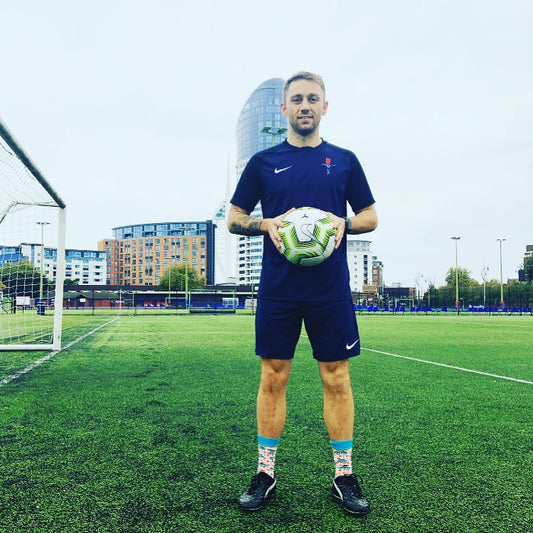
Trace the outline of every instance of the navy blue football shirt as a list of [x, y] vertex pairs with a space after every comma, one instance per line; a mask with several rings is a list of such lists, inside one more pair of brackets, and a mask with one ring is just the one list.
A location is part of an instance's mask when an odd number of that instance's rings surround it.
[[[237, 185], [230, 203], [251, 213], [260, 201], [264, 218], [275, 218], [293, 207], [315, 207], [342, 217], [347, 216], [347, 201], [355, 213], [373, 204], [374, 200], [364, 172], [357, 158], [351, 151], [335, 146], [324, 141], [316, 147], [296, 147], [285, 142], [257, 153], [250, 159]], [[334, 300], [351, 297], [346, 251], [346, 237], [329, 258], [319, 265], [305, 267], [292, 264], [277, 250], [269, 237], [264, 236], [262, 269], [258, 297], [294, 301], [307, 301]]]

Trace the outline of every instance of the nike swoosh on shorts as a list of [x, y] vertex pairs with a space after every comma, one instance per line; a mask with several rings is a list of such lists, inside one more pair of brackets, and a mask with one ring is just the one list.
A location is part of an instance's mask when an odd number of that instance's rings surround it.
[[351, 350], [359, 341], [359, 339], [357, 340], [352, 344], [350, 346], [347, 342], [346, 347], [347, 350]]

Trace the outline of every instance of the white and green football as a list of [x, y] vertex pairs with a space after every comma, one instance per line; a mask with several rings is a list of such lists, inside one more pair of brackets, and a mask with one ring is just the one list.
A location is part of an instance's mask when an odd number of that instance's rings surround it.
[[333, 222], [324, 211], [311, 207], [300, 207], [288, 214], [283, 221], [283, 227], [278, 229], [281, 240], [281, 249], [284, 256], [293, 264], [305, 266], [313, 266], [321, 263], [330, 256], [334, 249], [336, 233]]

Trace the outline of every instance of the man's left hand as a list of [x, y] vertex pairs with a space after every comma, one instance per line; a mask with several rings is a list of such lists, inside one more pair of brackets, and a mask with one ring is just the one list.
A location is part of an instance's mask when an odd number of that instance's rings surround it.
[[337, 216], [330, 212], [327, 212], [328, 217], [333, 221], [336, 232], [335, 241], [335, 250], [339, 247], [341, 243], [345, 233], [345, 228], [346, 224], [344, 218]]

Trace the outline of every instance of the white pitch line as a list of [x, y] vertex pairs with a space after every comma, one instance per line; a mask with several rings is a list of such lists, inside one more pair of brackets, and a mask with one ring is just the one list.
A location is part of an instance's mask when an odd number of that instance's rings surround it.
[[461, 371], [492, 377], [494, 378], [507, 380], [526, 384], [533, 385], [533, 382], [521, 379], [498, 375], [480, 371], [441, 363], [405, 356], [377, 350], [366, 348], [361, 348], [364, 350], [376, 353], [409, 360], [443, 367]]
[[59, 353], [64, 351], [106, 326], [119, 319], [121, 317], [117, 317], [101, 325], [89, 332], [83, 335], [62, 348], [61, 350], [53, 351], [44, 356], [38, 360], [32, 363], [22, 370], [12, 375], [10, 375], [6, 378], [0, 381], [0, 388], [12, 382], [40, 365], [53, 357]]

